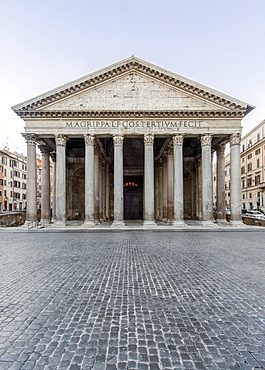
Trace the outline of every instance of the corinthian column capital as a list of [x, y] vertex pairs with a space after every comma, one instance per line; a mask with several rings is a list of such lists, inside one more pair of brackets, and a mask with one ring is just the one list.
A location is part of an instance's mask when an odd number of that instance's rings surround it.
[[241, 134], [239, 133], [234, 133], [236, 134], [232, 134], [230, 137], [230, 146], [235, 145], [240, 145], [241, 139]]
[[154, 142], [154, 135], [150, 134], [145, 134], [144, 137], [144, 145], [147, 146], [152, 146]]
[[124, 137], [125, 136], [121, 135], [117, 134], [119, 135], [114, 135], [113, 138], [114, 146], [121, 146], [123, 145]]
[[207, 134], [203, 134], [205, 135], [202, 135], [200, 139], [201, 139], [201, 144], [202, 148], [204, 146], [211, 146], [211, 139], [212, 139], [211, 135]]
[[37, 137], [37, 135], [33, 133], [23, 133], [22, 135], [25, 139], [27, 144], [32, 145], [36, 145]]
[[94, 135], [86, 134], [85, 136], [84, 134], [85, 145], [88, 146], [93, 146], [94, 144], [95, 139]]
[[174, 147], [175, 145], [182, 146], [183, 144], [184, 139], [184, 135], [179, 134], [175, 134], [174, 136], [173, 134], [173, 143]]
[[64, 146], [65, 148], [68, 139], [67, 136], [66, 136], [62, 134], [59, 134], [55, 136], [56, 144], [56, 146]]

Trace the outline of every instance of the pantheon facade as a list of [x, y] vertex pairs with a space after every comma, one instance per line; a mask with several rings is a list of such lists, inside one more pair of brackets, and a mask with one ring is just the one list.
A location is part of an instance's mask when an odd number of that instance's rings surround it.
[[[55, 226], [65, 226], [69, 220], [83, 220], [83, 227], [93, 227], [99, 223], [112, 222], [112, 227], [123, 227], [126, 220], [143, 220], [143, 225], [153, 227], [165, 223], [177, 227], [185, 226], [185, 220], [200, 220], [203, 225], [213, 225], [213, 191], [212, 167], [213, 155], [216, 151], [217, 169], [217, 221], [225, 221], [225, 166], [224, 155], [226, 143], [230, 143], [231, 165], [230, 197], [231, 201], [231, 225], [241, 224], [240, 150], [241, 120], [253, 107], [239, 100], [132, 56], [112, 65], [17, 105], [11, 108], [25, 121], [25, 137], [27, 144], [27, 222], [35, 221], [37, 217], [36, 160], [36, 146], [38, 145], [42, 154], [42, 187], [41, 218], [45, 226], [53, 221]], [[53, 160], [52, 213], [50, 198], [50, 160]]]

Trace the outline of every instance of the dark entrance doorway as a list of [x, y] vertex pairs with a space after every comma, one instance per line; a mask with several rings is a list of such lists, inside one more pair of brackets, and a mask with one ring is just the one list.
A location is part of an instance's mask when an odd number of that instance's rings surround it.
[[125, 176], [124, 179], [124, 219], [129, 220], [143, 219], [143, 180], [142, 176]]

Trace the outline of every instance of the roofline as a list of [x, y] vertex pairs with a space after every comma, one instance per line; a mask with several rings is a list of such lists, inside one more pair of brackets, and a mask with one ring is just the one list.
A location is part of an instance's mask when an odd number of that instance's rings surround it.
[[265, 118], [261, 123], [256, 126], [250, 131], [245, 135], [243, 135], [245, 136], [241, 138], [241, 142], [242, 141], [244, 140], [256, 130], [264, 124], [265, 124]]
[[182, 81], [197, 88], [205, 91], [211, 94], [216, 95], [224, 99], [232, 102], [246, 108], [246, 114], [255, 108], [255, 107], [247, 103], [232, 97], [219, 91], [206, 86], [193, 80], [187, 78], [143, 60], [134, 56], [125, 59], [98, 70], [60, 86], [50, 90], [44, 93], [23, 102], [15, 105], [11, 107], [14, 112], [21, 109], [25, 106], [45, 98], [51, 95], [62, 91], [71, 87], [71, 86], [79, 84], [93, 78], [97, 76], [113, 69], [121, 66], [127, 63], [135, 61], [157, 71], [174, 78]]

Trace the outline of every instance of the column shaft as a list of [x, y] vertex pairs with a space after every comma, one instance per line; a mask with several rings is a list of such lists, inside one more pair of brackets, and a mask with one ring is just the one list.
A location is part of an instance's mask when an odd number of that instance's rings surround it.
[[37, 181], [36, 158], [36, 136], [33, 134], [24, 134], [27, 144], [27, 202], [26, 217], [26, 221], [37, 221]]
[[168, 146], [167, 167], [167, 217], [168, 221], [172, 221], [174, 217], [174, 170], [173, 149], [173, 145], [172, 143]]
[[56, 220], [55, 224], [58, 226], [65, 226], [66, 222], [66, 146], [67, 138], [63, 135], [56, 135], [56, 157], [57, 161], [56, 176]]
[[144, 202], [145, 200], [144, 209], [144, 225], [156, 225], [154, 219], [154, 155], [153, 150], [154, 136], [150, 134], [144, 135], [144, 147], [145, 151], [144, 164]]
[[211, 135], [204, 135], [201, 137], [202, 157], [202, 215], [203, 221], [209, 222], [213, 222], [213, 215], [212, 194], [212, 162], [211, 157], [212, 159], [211, 152]]
[[237, 223], [242, 224], [241, 203], [241, 176], [240, 169], [241, 171], [240, 152], [240, 134], [233, 134], [230, 139], [230, 188], [231, 210], [231, 215], [230, 222], [235, 224]]
[[95, 211], [95, 222], [99, 222], [99, 150], [96, 144], [94, 147], [94, 193]]
[[225, 144], [219, 144], [217, 148], [217, 161], [216, 182], [216, 186], [217, 206], [217, 220], [225, 220], [226, 216], [225, 211]]
[[174, 161], [174, 219], [173, 226], [179, 226], [184, 225], [184, 203], [183, 180], [183, 135], [173, 135]]
[[114, 220], [112, 226], [124, 226], [124, 221], [123, 198], [123, 141], [124, 139], [122, 135], [116, 135], [113, 137], [114, 147]]
[[166, 222], [167, 222], [167, 189], [167, 172], [168, 174], [167, 167], [167, 152], [165, 152], [163, 158], [163, 221]]
[[45, 224], [49, 224], [50, 222], [50, 166], [49, 153], [47, 149], [42, 147], [41, 146], [42, 160], [42, 179], [41, 200], [41, 221]]
[[85, 135], [84, 140], [85, 138], [85, 219], [84, 226], [94, 226], [95, 199], [94, 188], [94, 135]]

